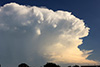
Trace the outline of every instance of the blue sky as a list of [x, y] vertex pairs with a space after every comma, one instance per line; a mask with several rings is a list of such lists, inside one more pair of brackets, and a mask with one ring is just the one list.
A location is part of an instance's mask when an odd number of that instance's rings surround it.
[[100, 0], [23, 0], [25, 1], [21, 0], [0, 0], [0, 6], [2, 6], [8, 3], [15, 2], [21, 5], [27, 5], [41, 7], [45, 7], [49, 9], [51, 9], [55, 11], [60, 10], [71, 12], [72, 12], [72, 14], [80, 19], [83, 19], [86, 24], [86, 27], [87, 25], [90, 29], [89, 35], [87, 37], [83, 38], [83, 45], [79, 46], [80, 49], [93, 50], [95, 50], [91, 53], [93, 54], [88, 57], [88, 58], [93, 60], [97, 60], [100, 61], [100, 47], [99, 49], [100, 45], [99, 43], [100, 39], [99, 40], [100, 36], [100, 30], [99, 32], [100, 26]]

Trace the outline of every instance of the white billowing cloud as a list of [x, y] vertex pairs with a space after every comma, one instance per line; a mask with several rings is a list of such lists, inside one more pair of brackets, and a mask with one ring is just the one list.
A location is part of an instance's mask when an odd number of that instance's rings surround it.
[[33, 63], [40, 61], [42, 64], [42, 61], [50, 61], [60, 63], [77, 63], [86, 64], [84, 63], [91, 64], [97, 64], [97, 61], [95, 61], [87, 59], [87, 58], [90, 54], [88, 53], [92, 52], [92, 50], [86, 51], [88, 50], [81, 50], [77, 47], [82, 44], [82, 38], [88, 35], [89, 31], [89, 28], [85, 26], [85, 23], [81, 20], [70, 13], [70, 12], [58, 10], [59, 11], [55, 11], [45, 8], [41, 8], [34, 6], [29, 6], [21, 5], [14, 3], [10, 3], [8, 4], [3, 5], [5, 6], [0, 7], [0, 46], [0, 62], [5, 63], [4, 59], [1, 59], [4, 57], [7, 63], [9, 63], [9, 61], [18, 63], [21, 62], [25, 61], [28, 62], [32, 62], [33, 60]]

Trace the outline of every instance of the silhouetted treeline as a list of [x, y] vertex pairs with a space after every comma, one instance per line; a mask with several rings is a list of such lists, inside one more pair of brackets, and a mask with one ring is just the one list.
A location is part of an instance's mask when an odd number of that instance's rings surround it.
[[100, 67], [100, 65], [84, 65], [82, 66], [76, 65], [74, 66], [67, 66], [70, 67]]
[[61, 66], [54, 64], [56, 63], [46, 63], [48, 64], [44, 65], [44, 67], [59, 67]]
[[[62, 67], [54, 63], [47, 63], [42, 67]], [[83, 66], [75, 65], [73, 66], [68, 66], [69, 67], [100, 67], [100, 65], [85, 65]], [[17, 67], [31, 67], [27, 65], [28, 64], [22, 63]], [[66, 67], [67, 67], [67, 66], [66, 66]]]
[[[42, 67], [60, 67], [60, 66], [54, 63], [47, 63]], [[68, 66], [69, 67], [100, 67], [100, 65], [85, 65], [83, 66], [75, 65], [73, 66]], [[25, 63], [22, 63], [17, 66], [19, 67], [31, 67]], [[0, 66], [1, 67], [1, 64]], [[66, 66], [66, 67], [67, 67], [67, 66]]]
[[17, 66], [19, 67], [29, 67], [26, 63], [22, 63]]

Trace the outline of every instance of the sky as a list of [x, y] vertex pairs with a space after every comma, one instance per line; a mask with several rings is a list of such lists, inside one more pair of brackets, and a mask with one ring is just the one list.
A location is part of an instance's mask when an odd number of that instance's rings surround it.
[[[99, 47], [100, 47], [99, 43], [100, 31], [99, 33], [100, 25], [100, 19], [99, 21], [100, 15], [100, 0], [53, 0], [6, 0], [0, 0], [0, 63], [5, 67], [11, 67], [15, 66], [17, 67], [17, 65], [23, 62], [27, 63], [31, 66], [41, 66], [47, 62], [54, 62], [59, 64], [63, 66], [67, 64], [99, 64], [100, 59], [100, 55], [99, 51], [100, 51]], [[83, 62], [80, 61], [83, 60]]]

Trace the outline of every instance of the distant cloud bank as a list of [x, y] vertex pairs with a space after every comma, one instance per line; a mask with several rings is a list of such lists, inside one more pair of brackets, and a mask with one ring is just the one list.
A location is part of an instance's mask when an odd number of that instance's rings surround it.
[[0, 62], [5, 63], [9, 63], [9, 61], [13, 63], [17, 63], [25, 61], [33, 64], [39, 61], [42, 63], [43, 60], [43, 62], [48, 61], [50, 61], [58, 63], [70, 63], [89, 64], [97, 64], [98, 62], [96, 61], [87, 59], [87, 58], [93, 50], [81, 50], [77, 47], [82, 44], [82, 38], [87, 36], [89, 32], [89, 28], [85, 26], [85, 23], [81, 20], [70, 13], [70, 12], [58, 10], [59, 11], [54, 11], [46, 8], [42, 8], [34, 6], [29, 6], [21, 5], [14, 3], [9, 3], [2, 6], [0, 8]]

